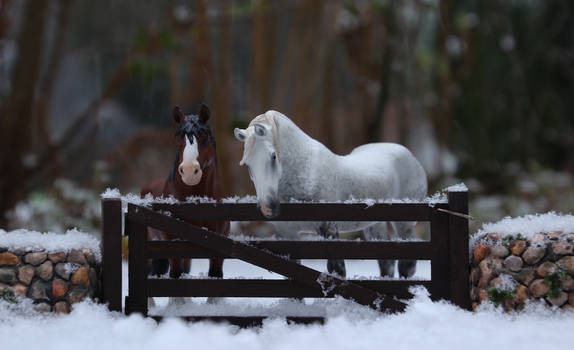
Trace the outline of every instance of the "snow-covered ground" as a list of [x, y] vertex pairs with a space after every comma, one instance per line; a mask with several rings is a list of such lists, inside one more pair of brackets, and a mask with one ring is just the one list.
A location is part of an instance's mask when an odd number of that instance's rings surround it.
[[[481, 349], [509, 347], [523, 349], [566, 349], [572, 346], [571, 331], [574, 327], [574, 313], [552, 311], [537, 305], [530, 305], [527, 311], [520, 314], [505, 314], [498, 310], [487, 307], [476, 313], [461, 310], [447, 302], [431, 302], [425, 289], [418, 289], [406, 312], [394, 315], [382, 314], [341, 299], [322, 301], [305, 300], [309, 307], [303, 309], [298, 302], [263, 299], [252, 301], [228, 299], [215, 306], [210, 306], [200, 299], [188, 303], [185, 311], [217, 313], [218, 308], [248, 313], [266, 310], [272, 315], [287, 311], [291, 314], [325, 310], [328, 317], [325, 325], [287, 325], [283, 318], [268, 319], [261, 328], [243, 329], [227, 325], [204, 322], [186, 323], [176, 319], [169, 319], [160, 324], [137, 315], [127, 317], [121, 314], [108, 312], [104, 306], [90, 303], [77, 304], [70, 315], [37, 314], [27, 302], [16, 307], [0, 301], [0, 337], [3, 349], [41, 347], [45, 349], [80, 348], [85, 349], [125, 349], [129, 350], [194, 348], [203, 349], [370, 349], [441, 349], [450, 348]], [[227, 276], [280, 278], [268, 272], [230, 259], [223, 268]], [[376, 273], [377, 267], [375, 262], [346, 261], [349, 275], [369, 276]], [[191, 274], [196, 275], [206, 272], [207, 260], [194, 260]], [[428, 276], [430, 268], [428, 262], [420, 262], [417, 275], [420, 279]], [[324, 262], [303, 261], [307, 266], [324, 269]], [[165, 300], [159, 302], [158, 310], [166, 304]]]
[[[322, 300], [305, 299], [304, 304], [296, 301], [276, 299], [251, 299], [227, 298], [214, 305], [207, 304], [204, 298], [195, 298], [182, 306], [168, 305], [167, 299], [157, 300], [157, 307], [150, 311], [157, 314], [233, 314], [242, 315], [267, 314], [272, 316], [260, 328], [242, 329], [232, 326], [206, 322], [186, 323], [176, 318], [167, 319], [161, 324], [137, 315], [127, 317], [122, 314], [110, 312], [104, 306], [87, 302], [76, 304], [70, 315], [41, 314], [36, 312], [28, 300], [15, 305], [0, 300], [0, 342], [2, 349], [27, 348], [57, 349], [68, 348], [97, 349], [125, 349], [129, 350], [194, 348], [203, 349], [343, 349], [466, 349], [567, 349], [572, 348], [572, 330], [574, 326], [574, 312], [551, 310], [541, 304], [530, 304], [520, 313], [505, 313], [491, 305], [482, 305], [476, 313], [462, 310], [446, 302], [432, 302], [424, 288], [414, 288], [415, 297], [409, 301], [405, 312], [398, 314], [383, 314], [342, 299]], [[574, 221], [571, 216], [559, 216], [551, 214], [518, 218], [516, 222], [503, 221], [496, 225], [483, 227], [484, 231], [518, 229], [524, 233], [545, 230], [567, 230], [574, 233]], [[225, 277], [270, 278], [282, 278], [269, 272], [235, 260], [226, 260], [224, 267]], [[347, 275], [354, 278], [372, 278], [378, 274], [378, 267], [375, 261], [359, 261], [347, 260]], [[288, 325], [280, 315], [303, 315], [312, 313], [327, 316], [325, 325]], [[193, 260], [191, 275], [196, 276], [206, 275], [208, 260]], [[430, 262], [423, 261], [418, 264], [416, 279], [428, 279], [430, 275]], [[304, 265], [325, 271], [325, 261], [303, 260]], [[127, 286], [127, 275], [123, 284], [125, 294]], [[536, 223], [542, 220], [547, 222], [541, 226]]]
[[500, 349], [504, 348], [533, 349], [569, 349], [572, 345], [571, 332], [574, 326], [574, 314], [557, 312], [531, 306], [530, 310], [519, 315], [504, 314], [496, 310], [484, 309], [476, 313], [461, 310], [445, 302], [431, 302], [424, 290], [419, 290], [404, 313], [393, 315], [379, 314], [355, 305], [347, 305], [346, 313], [328, 319], [325, 325], [287, 325], [283, 319], [269, 319], [261, 328], [241, 329], [226, 325], [206, 323], [185, 323], [177, 319], [170, 319], [160, 324], [137, 315], [126, 317], [120, 314], [108, 312], [104, 306], [87, 303], [78, 304], [70, 315], [60, 316], [34, 314], [30, 311], [13, 311], [5, 304], [0, 304], [0, 337], [3, 349], [25, 348], [61, 349], [65, 348], [142, 350], [147, 349], [289, 349], [436, 349]]

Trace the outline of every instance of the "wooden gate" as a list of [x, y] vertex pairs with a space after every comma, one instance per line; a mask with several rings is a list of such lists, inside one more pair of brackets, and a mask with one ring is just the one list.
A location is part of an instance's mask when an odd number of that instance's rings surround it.
[[[254, 203], [187, 203], [175, 204], [155, 203], [150, 208], [128, 203], [127, 215], [122, 214], [121, 199], [104, 199], [102, 203], [103, 217], [103, 299], [111, 310], [121, 311], [121, 242], [122, 232], [129, 236], [129, 292], [126, 298], [126, 313], [138, 312], [147, 316], [147, 297], [261, 297], [318, 298], [339, 296], [385, 311], [402, 311], [406, 305], [398, 299], [409, 299], [408, 287], [415, 285], [426, 286], [434, 300], [445, 299], [465, 309], [470, 309], [469, 286], [468, 220], [465, 216], [468, 212], [468, 192], [448, 192], [448, 203], [381, 203], [368, 206], [361, 203], [346, 204], [312, 203], [281, 203], [281, 216], [271, 219], [264, 218]], [[396, 242], [366, 241], [292, 241], [278, 240], [238, 241], [186, 223], [190, 221], [425, 221], [430, 222], [431, 241]], [[235, 258], [283, 275], [286, 280], [242, 279], [167, 279], [147, 278], [147, 260], [154, 258], [208, 258], [212, 257]], [[410, 259], [431, 261], [431, 281], [399, 280], [347, 280], [300, 265], [290, 259]], [[186, 241], [147, 241], [147, 227], [152, 227], [169, 233]], [[244, 325], [260, 322], [263, 317], [218, 317], [237, 324]], [[294, 318], [295, 321], [310, 322], [319, 318]], [[206, 319], [199, 316], [188, 319]]]

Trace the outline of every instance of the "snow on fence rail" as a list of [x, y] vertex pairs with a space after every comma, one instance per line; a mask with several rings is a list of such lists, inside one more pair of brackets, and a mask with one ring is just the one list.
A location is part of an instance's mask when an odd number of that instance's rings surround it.
[[[451, 189], [447, 194], [447, 201], [438, 203], [353, 203], [281, 203], [281, 216], [271, 219], [265, 218], [254, 203], [171, 203], [163, 201], [146, 205], [128, 204], [128, 211], [124, 218], [121, 198], [103, 198], [103, 297], [111, 310], [121, 311], [121, 238], [123, 234], [129, 235], [129, 294], [126, 298], [126, 313], [138, 312], [147, 315], [147, 297], [332, 297], [337, 295], [387, 311], [401, 311], [405, 304], [399, 300], [410, 297], [408, 287], [420, 284], [428, 288], [433, 299], [446, 299], [465, 309], [470, 309], [469, 279], [468, 218], [464, 215], [453, 215], [449, 213], [468, 214], [468, 191]], [[358, 241], [307, 241], [258, 240], [239, 241], [224, 237], [188, 223], [194, 221], [430, 221], [431, 241], [404, 242]], [[200, 278], [183, 280], [147, 278], [147, 260], [154, 258], [208, 258], [212, 257], [236, 258], [285, 276], [287, 280], [241, 279], [212, 279]], [[296, 263], [290, 259], [410, 259], [431, 261], [431, 281], [395, 280], [346, 280], [314, 270]], [[168, 232], [187, 241], [147, 241], [147, 226]], [[235, 317], [233, 322], [253, 322], [253, 316], [240, 321]], [[122, 228], [122, 219], [125, 220], [125, 233]]]

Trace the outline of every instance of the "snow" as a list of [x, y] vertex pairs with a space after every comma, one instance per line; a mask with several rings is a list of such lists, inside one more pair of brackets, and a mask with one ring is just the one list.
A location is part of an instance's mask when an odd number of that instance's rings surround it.
[[495, 223], [487, 223], [483, 224], [481, 229], [472, 237], [475, 240], [487, 233], [498, 233], [504, 236], [520, 234], [527, 239], [533, 239], [535, 234], [540, 233], [548, 233], [560, 231], [566, 233], [574, 233], [574, 216], [569, 214], [560, 214], [552, 211], [544, 214], [539, 214], [527, 215], [515, 218], [507, 217]]
[[20, 249], [32, 251], [36, 251], [43, 250], [48, 253], [64, 252], [68, 252], [74, 249], [81, 249], [86, 248], [92, 251], [96, 257], [97, 261], [101, 261], [100, 241], [92, 235], [79, 231], [75, 229], [69, 230], [64, 234], [59, 234], [51, 232], [45, 233], [21, 229], [8, 232], [0, 229], [0, 246], [5, 247], [11, 250]]
[[218, 325], [207, 322], [187, 323], [177, 319], [169, 319], [160, 324], [137, 315], [126, 317], [120, 314], [108, 312], [104, 306], [85, 302], [77, 304], [70, 315], [42, 315], [32, 311], [32, 304], [27, 304], [25, 310], [18, 311], [5, 302], [0, 302], [0, 336], [3, 348], [36, 348], [41, 341], [43, 349], [81, 348], [86, 350], [95, 349], [123, 349], [128, 350], [193, 348], [206, 349], [315, 349], [427, 349], [464, 348], [468, 350], [493, 348], [550, 349], [567, 349], [571, 347], [571, 331], [574, 326], [574, 314], [548, 310], [536, 304], [529, 305], [524, 313], [518, 314], [505, 314], [491, 307], [484, 307], [476, 313], [465, 311], [445, 302], [432, 302], [424, 289], [417, 289], [413, 300], [409, 302], [406, 312], [394, 315], [380, 314], [355, 305], [348, 305], [345, 314], [327, 319], [325, 325], [287, 325], [284, 319], [277, 318], [266, 321], [261, 328], [243, 329], [227, 325]]
[[[315, 350], [328, 349], [433, 349], [458, 348], [485, 350], [489, 348], [554, 349], [568, 349], [571, 345], [571, 330], [574, 326], [574, 314], [549, 309], [539, 304], [531, 304], [520, 314], [506, 313], [487, 304], [474, 313], [460, 309], [446, 302], [433, 302], [424, 288], [413, 288], [414, 297], [403, 314], [383, 314], [340, 298], [305, 300], [305, 304], [292, 300], [263, 298], [259, 299], [225, 298], [215, 305], [206, 304], [205, 299], [195, 298], [183, 307], [174, 305], [165, 307], [164, 311], [169, 314], [219, 314], [254, 315], [267, 314], [273, 316], [261, 328], [243, 329], [228, 325], [207, 322], [187, 323], [175, 318], [167, 319], [161, 323], [135, 315], [127, 317], [119, 313], [109, 312], [104, 306], [88, 302], [76, 304], [70, 315], [41, 314], [33, 310], [33, 304], [27, 299], [16, 306], [0, 300], [0, 336], [3, 348], [36, 348], [41, 340], [43, 349], [81, 348], [86, 350], [95, 349], [124, 349], [129, 350], [194, 348], [207, 349], [276, 349], [311, 348]], [[282, 278], [269, 272], [235, 260], [226, 260], [224, 266], [226, 277], [242, 277]], [[281, 315], [306, 315], [310, 313], [327, 317], [325, 325], [288, 325]], [[376, 261], [347, 260], [347, 274], [376, 274], [378, 270]], [[208, 262], [204, 259], [193, 259], [191, 274], [198, 275], [207, 271]], [[423, 277], [430, 274], [430, 262], [420, 262], [416, 273]], [[303, 260], [303, 264], [325, 271], [325, 261]], [[124, 288], [127, 288], [127, 274], [124, 274]]]
[[[407, 198], [383, 198], [379, 199], [373, 198], [351, 198], [346, 200], [330, 201], [305, 201], [291, 198], [288, 203], [333, 203], [356, 204], [364, 204], [368, 207], [378, 204], [424, 203], [426, 203], [432, 206], [439, 203], [447, 203], [447, 197], [445, 193], [450, 192], [458, 192], [469, 191], [465, 184], [462, 183], [448, 187], [444, 191], [440, 191], [431, 196], [425, 198], [421, 201]], [[102, 199], [120, 199], [124, 202], [148, 207], [155, 203], [175, 204], [182, 203], [217, 203], [217, 200], [209, 197], [202, 197], [194, 196], [186, 198], [185, 202], [181, 202], [172, 196], [168, 197], [153, 197], [150, 193], [142, 198], [138, 194], [129, 193], [124, 195], [117, 189], [108, 189], [100, 195]], [[223, 198], [221, 202], [226, 204], [249, 203], [257, 203], [257, 197], [250, 195], [242, 197], [236, 196]]]

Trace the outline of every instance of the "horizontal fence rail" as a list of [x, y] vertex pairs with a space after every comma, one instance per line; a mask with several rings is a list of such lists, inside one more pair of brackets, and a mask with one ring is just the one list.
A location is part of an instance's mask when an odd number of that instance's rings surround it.
[[[424, 241], [418, 242], [357, 241], [299, 241], [249, 240], [244, 242], [257, 248], [267, 250], [279, 255], [295, 259], [379, 259], [383, 256], [387, 259], [409, 259], [430, 260], [432, 256], [432, 243]], [[227, 256], [202, 247], [192, 243], [183, 241], [150, 241], [147, 245], [148, 258], [158, 259], [163, 258], [208, 258], [217, 257], [226, 258]]]
[[439, 208], [448, 209], [447, 203], [438, 203], [430, 205], [426, 203], [378, 203], [370, 205], [366, 203], [282, 203], [279, 217], [269, 218], [263, 216], [255, 203], [188, 203], [176, 204], [154, 203], [151, 207], [155, 210], [168, 211], [178, 218], [187, 221], [430, 221], [432, 215]]
[[[315, 298], [334, 297], [334, 294], [326, 294], [319, 289], [308, 287], [294, 280], [254, 279], [183, 279], [179, 280], [173, 279], [148, 279], [147, 284], [148, 296], [155, 297], [263, 297], [275, 297], [295, 298], [300, 297]], [[388, 296], [396, 297], [402, 299], [411, 298], [408, 287], [421, 285], [430, 289], [431, 281], [403, 280], [347, 280], [363, 287], [383, 293]]]
[[[146, 207], [128, 204], [128, 212], [125, 216], [125, 232], [129, 237], [129, 277], [130, 281], [129, 294], [126, 300], [126, 312], [139, 312], [147, 316], [147, 297], [252, 297], [321, 298], [340, 295], [366, 305], [375, 305], [389, 311], [403, 310], [405, 304], [397, 300], [410, 298], [409, 288], [418, 285], [426, 287], [434, 300], [447, 299], [466, 309], [470, 308], [468, 273], [468, 218], [450, 213], [468, 215], [468, 192], [448, 192], [448, 203], [378, 203], [371, 205], [363, 203], [281, 203], [281, 215], [272, 219], [265, 218], [254, 203], [155, 203]], [[365, 241], [331, 240], [300, 241], [284, 240], [234, 240], [190, 224], [209, 221], [426, 221], [430, 223], [431, 241]], [[293, 259], [406, 259], [431, 261], [431, 281], [377, 279], [346, 280], [299, 265]], [[218, 279], [204, 278], [168, 279], [148, 278], [147, 273], [148, 259], [167, 259], [171, 258], [236, 258], [287, 277], [288, 279]], [[118, 259], [122, 228], [121, 200], [107, 199], [102, 202], [104, 226], [103, 300], [108, 302], [110, 309], [122, 310], [117, 291], [121, 289], [121, 263]], [[147, 227], [162, 230], [183, 240], [177, 241], [147, 241]], [[236, 324], [246, 324], [260, 317], [242, 318], [230, 317], [225, 319]], [[207, 316], [194, 316], [189, 319], [211, 319]]]

